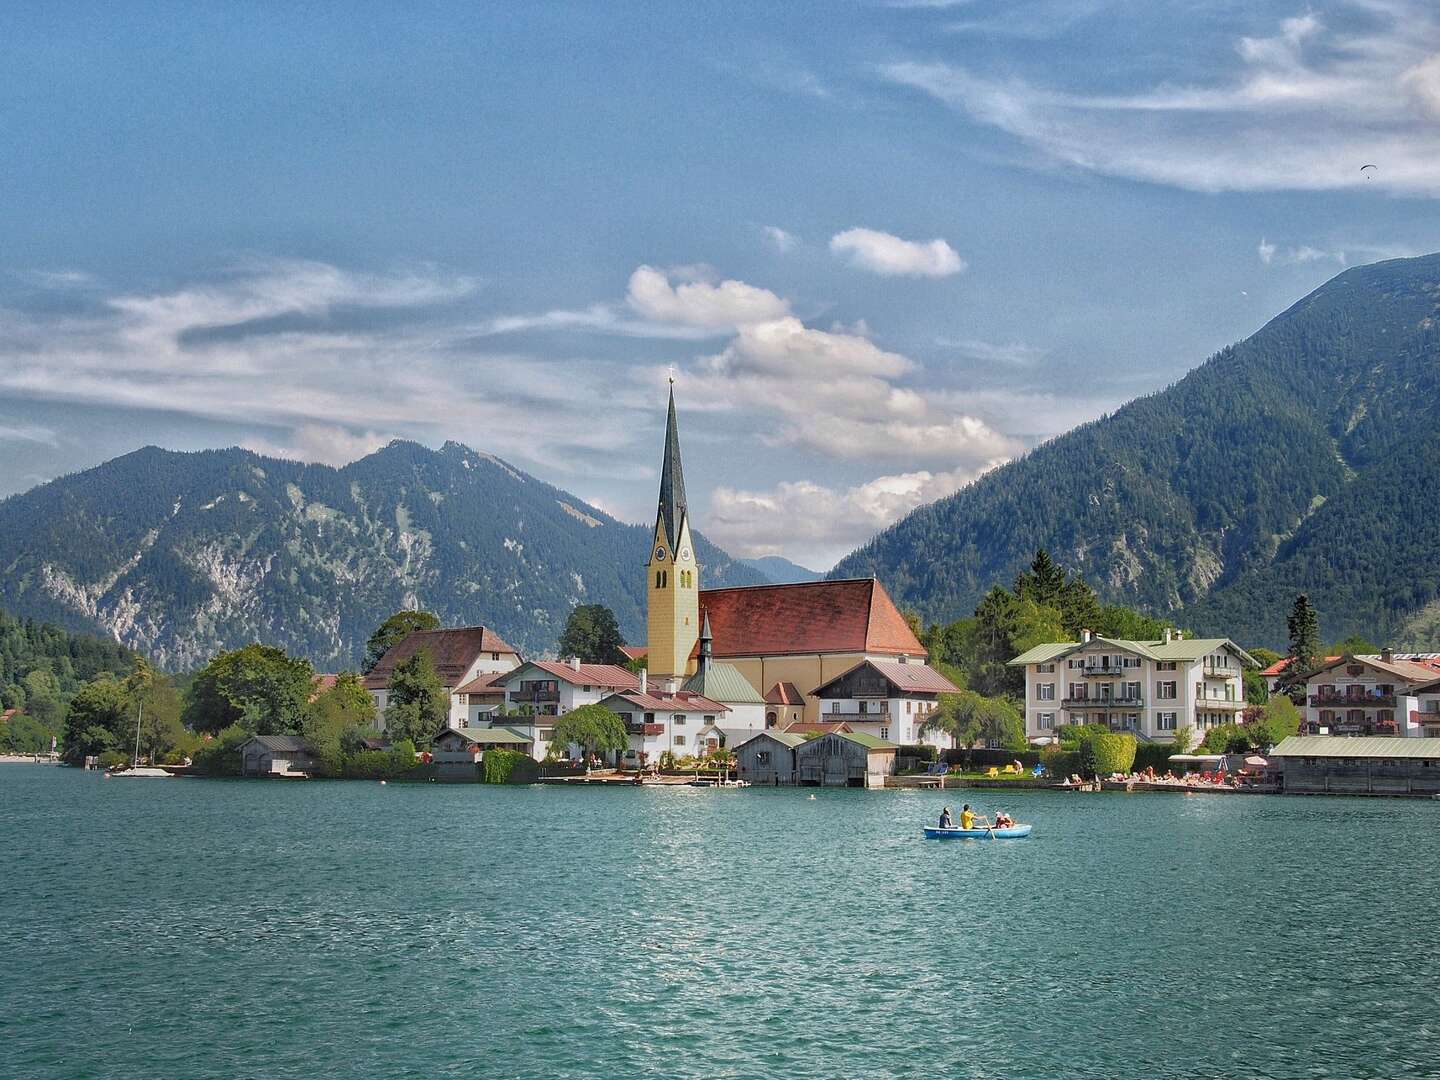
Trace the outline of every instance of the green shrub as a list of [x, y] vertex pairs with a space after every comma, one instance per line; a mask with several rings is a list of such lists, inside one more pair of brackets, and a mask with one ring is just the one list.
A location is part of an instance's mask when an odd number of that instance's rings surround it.
[[1040, 754], [1040, 762], [1050, 776], [1058, 780], [1063, 780], [1074, 774], [1080, 773], [1082, 767], [1079, 753], [1075, 751], [1069, 751], [1054, 747], [1049, 747]]
[[241, 761], [239, 747], [251, 737], [250, 733], [237, 723], [224, 729], [217, 735], [197, 748], [192, 757], [192, 763], [197, 771], [212, 775], [239, 775], [241, 771]]
[[1103, 777], [1115, 773], [1128, 773], [1133, 769], [1138, 744], [1135, 736], [1127, 733], [1095, 732], [1084, 737], [1081, 741], [1079, 754], [1086, 772], [1093, 776]]
[[483, 782], [491, 784], [523, 784], [534, 783], [539, 777], [539, 765], [528, 755], [523, 752], [496, 748], [485, 751], [482, 758]]
[[102, 768], [109, 769], [119, 766], [128, 766], [131, 762], [131, 756], [119, 750], [108, 750], [98, 755], [98, 763]]
[[897, 752], [897, 757], [907, 757], [914, 758], [920, 761], [933, 763], [938, 760], [939, 752], [937, 747], [927, 744], [901, 745]]
[[1158, 773], [1162, 774], [1171, 768], [1169, 758], [1171, 754], [1181, 752], [1173, 745], [1157, 743], [1149, 743], [1137, 746], [1134, 769], [1138, 771], [1143, 771], [1147, 768], [1153, 768]]

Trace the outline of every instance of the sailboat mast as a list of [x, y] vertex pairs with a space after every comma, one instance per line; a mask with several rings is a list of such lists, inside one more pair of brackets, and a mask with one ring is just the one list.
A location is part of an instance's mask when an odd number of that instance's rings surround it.
[[143, 700], [138, 705], [135, 748], [132, 766], [138, 768], [138, 757], [140, 745], [141, 727], [141, 721], [143, 717]]

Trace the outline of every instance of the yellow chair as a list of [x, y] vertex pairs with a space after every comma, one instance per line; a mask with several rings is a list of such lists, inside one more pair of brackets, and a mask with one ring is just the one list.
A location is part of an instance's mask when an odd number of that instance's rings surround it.
[[992, 778], [998, 778], [999, 774], [998, 768], [993, 766], [988, 769], [987, 777]]

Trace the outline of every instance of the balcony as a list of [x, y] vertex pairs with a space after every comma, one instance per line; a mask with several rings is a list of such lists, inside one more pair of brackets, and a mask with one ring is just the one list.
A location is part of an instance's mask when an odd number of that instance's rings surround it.
[[509, 701], [515, 704], [535, 704], [558, 703], [559, 699], [558, 689], [552, 690], [527, 690], [512, 691], [509, 695]]
[[1231, 710], [1240, 711], [1248, 707], [1246, 701], [1226, 698], [1198, 696], [1195, 701], [1196, 707], [1211, 710]]
[[1144, 699], [1140, 696], [1115, 696], [1108, 698], [1066, 698], [1061, 701], [1061, 706], [1065, 709], [1071, 711], [1087, 709], [1144, 708]]
[[1242, 674], [1241, 670], [1233, 667], [1218, 666], [1207, 663], [1203, 665], [1203, 677], [1220, 679], [1231, 678], [1239, 678]]
[[659, 723], [626, 722], [626, 728], [627, 734], [651, 737], [664, 735], [665, 731], [664, 725]]
[[889, 722], [892, 714], [888, 712], [874, 711], [845, 710], [839, 712], [827, 711], [820, 713], [820, 719], [824, 722]]
[[1117, 678], [1124, 677], [1127, 672], [1133, 674], [1139, 669], [1132, 667], [1128, 668], [1109, 665], [1095, 665], [1087, 664], [1081, 669], [1085, 677], [1110, 677]]
[[1396, 696], [1392, 694], [1371, 694], [1363, 696], [1353, 696], [1337, 694], [1314, 694], [1309, 696], [1309, 706], [1314, 707], [1339, 708], [1396, 708]]

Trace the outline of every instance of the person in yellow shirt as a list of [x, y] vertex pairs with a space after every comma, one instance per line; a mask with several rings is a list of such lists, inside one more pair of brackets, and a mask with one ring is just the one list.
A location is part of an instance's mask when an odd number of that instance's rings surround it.
[[960, 815], [961, 829], [966, 830], [971, 830], [974, 826], [974, 820], [975, 816], [968, 804], [964, 804]]

